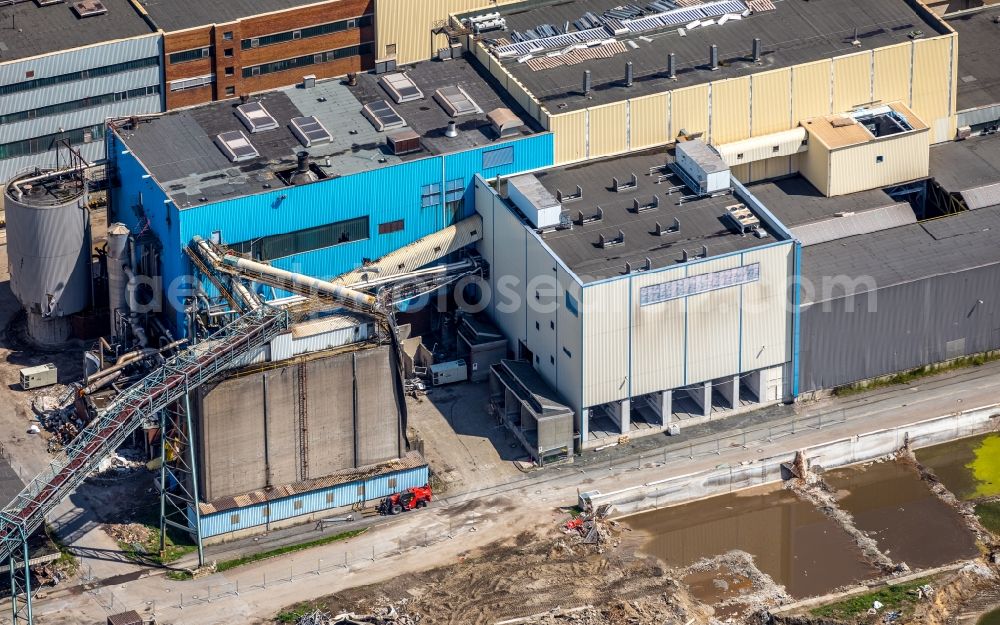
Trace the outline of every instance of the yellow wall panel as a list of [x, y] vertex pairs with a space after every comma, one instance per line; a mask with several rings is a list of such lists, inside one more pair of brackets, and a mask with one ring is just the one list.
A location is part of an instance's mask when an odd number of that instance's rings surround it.
[[625, 152], [627, 148], [626, 135], [626, 102], [620, 102], [604, 106], [588, 109], [589, 115], [588, 127], [589, 139], [589, 147], [588, 158], [592, 158]]
[[686, 267], [680, 267], [635, 275], [631, 280], [633, 325], [631, 334], [632, 348], [632, 396], [641, 395], [684, 385], [685, 300], [681, 298], [646, 306], [639, 305], [642, 287], [659, 284], [685, 277]]
[[751, 163], [745, 163], [730, 167], [732, 177], [733, 176], [742, 183], [745, 184], [749, 183], [751, 173], [750, 171]]
[[789, 129], [795, 125], [792, 120], [790, 109], [791, 103], [791, 68], [753, 75], [751, 85], [752, 111], [751, 132], [752, 136], [760, 136]]
[[933, 129], [939, 129], [938, 136], [932, 137], [932, 142], [939, 142], [951, 138], [945, 135], [950, 125], [948, 121], [953, 112], [953, 82], [951, 48], [954, 35], [931, 39], [914, 41], [912, 100], [911, 109]]
[[555, 163], [559, 164], [582, 160], [586, 158], [586, 110], [550, 116], [548, 129], [554, 134], [554, 153]]
[[691, 134], [702, 132], [707, 133], [709, 129], [709, 85], [700, 85], [677, 90], [671, 92], [670, 110], [671, 120], [670, 131], [672, 139], [677, 137], [682, 129]]
[[668, 133], [668, 97], [667, 93], [663, 93], [634, 99], [630, 101], [629, 117], [630, 133], [630, 149], [634, 150], [666, 143], [670, 140]]
[[[687, 297], [687, 381], [688, 385], [739, 373], [740, 288], [724, 288]], [[689, 266], [688, 276], [720, 271], [740, 266], [740, 256], [735, 255], [705, 261]]]
[[792, 68], [792, 117], [793, 125], [804, 119], [831, 113], [831, 61], [825, 60], [798, 66]]
[[909, 90], [911, 71], [912, 44], [906, 43], [874, 51], [874, 86], [873, 99], [887, 103], [895, 101], [901, 101], [909, 106], [910, 95]]
[[829, 175], [830, 179], [828, 195], [834, 196], [887, 186], [926, 177], [929, 170], [929, 132], [925, 130], [920, 132], [906, 133], [859, 145], [830, 152]]
[[743, 77], [711, 83], [711, 97], [712, 107], [710, 139], [713, 144], [721, 144], [745, 139], [750, 137], [750, 77]]
[[871, 51], [833, 59], [833, 112], [843, 112], [868, 103], [872, 100], [871, 93], [871, 72], [872, 60]]

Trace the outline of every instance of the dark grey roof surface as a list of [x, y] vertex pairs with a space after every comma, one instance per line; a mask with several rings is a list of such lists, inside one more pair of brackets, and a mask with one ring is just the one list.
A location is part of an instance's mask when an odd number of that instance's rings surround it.
[[947, 192], [960, 192], [990, 184], [1000, 182], [1000, 135], [986, 135], [974, 137], [963, 141], [946, 142], [930, 148], [930, 174]]
[[801, 175], [753, 185], [748, 190], [756, 197], [786, 226], [790, 228], [823, 220], [845, 212], [861, 212], [893, 205], [898, 203], [886, 193], [879, 189], [832, 197], [825, 197]]
[[1000, 16], [1000, 6], [991, 9], [956, 17], [948, 20], [949, 24], [959, 33], [958, 76], [958, 94], [957, 109], [962, 110], [996, 104], [1000, 104], [1000, 64], [996, 63], [1000, 55], [1000, 25], [993, 22], [994, 17]]
[[[432, 155], [458, 151], [502, 141], [492, 138], [486, 113], [502, 105], [510, 108], [527, 123], [518, 137], [536, 132], [537, 124], [513, 102], [493, 91], [494, 79], [486, 79], [465, 59], [442, 62], [424, 62], [406, 71], [427, 96], [423, 100], [393, 105], [411, 129], [421, 135], [421, 151], [397, 157], [386, 148], [386, 133], [377, 131], [361, 113], [363, 103], [389, 98], [371, 74], [361, 74], [357, 87], [348, 87], [339, 80], [322, 81], [309, 90], [296, 87], [254, 96], [280, 124], [279, 129], [251, 134], [234, 114], [238, 101], [231, 100], [170, 113], [138, 125], [135, 129], [120, 131], [125, 142], [181, 208], [203, 201], [212, 201], [267, 191], [266, 185], [277, 187], [285, 185], [275, 173], [294, 167], [297, 152], [304, 149], [289, 130], [290, 118], [306, 115], [315, 115], [333, 136], [332, 142], [307, 148], [315, 163], [328, 177], [338, 177]], [[481, 114], [464, 116], [458, 120], [458, 137], [444, 137], [449, 117], [432, 98], [434, 90], [443, 85], [461, 85], [485, 112]], [[242, 129], [261, 156], [241, 163], [231, 163], [213, 142], [216, 134]]]
[[[578, 184], [583, 187], [583, 199], [564, 204], [563, 208], [575, 219], [579, 211], [590, 217], [600, 205], [604, 213], [603, 221], [542, 234], [544, 242], [584, 283], [623, 274], [625, 262], [630, 262], [635, 269], [641, 268], [649, 257], [654, 269], [681, 263], [682, 251], [687, 250], [692, 257], [701, 253], [701, 245], [707, 245], [709, 257], [749, 249], [774, 241], [773, 235], [763, 239], [735, 234], [724, 217], [725, 207], [741, 201], [732, 195], [694, 200], [678, 205], [678, 200], [690, 190], [666, 194], [668, 188], [682, 183], [676, 175], [668, 182], [655, 184], [656, 177], [648, 174], [651, 167], [663, 166], [668, 158], [665, 151], [658, 149], [627, 156], [596, 161], [536, 173], [543, 186], [555, 195], [558, 189], [571, 194]], [[611, 188], [612, 176], [624, 181], [634, 172], [638, 177], [638, 187], [634, 192], [616, 193]], [[659, 196], [660, 208], [637, 214], [631, 211], [634, 197], [644, 204], [650, 202], [654, 194]], [[597, 244], [599, 234], [613, 240], [620, 230], [625, 234], [625, 244], [601, 249]], [[680, 232], [659, 237], [653, 234], [657, 221], [665, 228], [672, 226], [675, 216], [680, 222]]]
[[[859, 50], [851, 44], [857, 27], [863, 50], [909, 41], [909, 33], [918, 29], [930, 37], [945, 29], [942, 25], [925, 20], [904, 0], [777, 0], [775, 10], [754, 14], [746, 19], [690, 30], [682, 38], [675, 27], [624, 37], [628, 50], [609, 59], [590, 60], [579, 64], [535, 71], [515, 60], [505, 61], [505, 66], [554, 113], [587, 107], [706, 82], [756, 73], [850, 53]], [[563, 28], [565, 22], [579, 19], [587, 10], [597, 14], [621, 4], [619, 0], [555, 0], [546, 3], [530, 2], [530, 10], [523, 3], [499, 9], [506, 15], [508, 31], [488, 33], [486, 37], [495, 38], [547, 23]], [[722, 68], [713, 72], [707, 68], [710, 44], [717, 44]], [[754, 37], [762, 38], [763, 58], [758, 66], [749, 61]], [[677, 79], [671, 82], [665, 75], [667, 54], [676, 53]], [[591, 70], [594, 88], [590, 99], [581, 94], [584, 69]], [[628, 91], [623, 85], [626, 61], [633, 61], [635, 82]]]
[[522, 396], [524, 400], [533, 399], [542, 409], [542, 416], [549, 416], [563, 414], [571, 409], [566, 406], [556, 390], [549, 385], [534, 368], [530, 362], [523, 360], [505, 360], [501, 361], [500, 366], [507, 369], [510, 373], [530, 396]]
[[156, 24], [167, 32], [211, 24], [222, 24], [255, 15], [295, 8], [301, 6], [314, 4], [319, 0], [223, 0], [214, 2], [210, 0], [140, 0], [140, 4], [144, 7]]
[[0, 63], [7, 61], [47, 54], [94, 44], [152, 33], [153, 29], [127, 0], [101, 0], [108, 10], [106, 14], [84, 18], [78, 18], [68, 3], [63, 3], [41, 7], [32, 1], [23, 2], [10, 6], [0, 6]]
[[[967, 211], [936, 219], [870, 234], [861, 235], [803, 248], [803, 276], [809, 288], [805, 289], [804, 303], [816, 302], [843, 296], [843, 288], [825, 294], [824, 284], [831, 284], [831, 279], [840, 276], [851, 280], [862, 279], [857, 283], [862, 285], [869, 281], [879, 289], [897, 284], [1000, 262], [1000, 248], [997, 244], [997, 237], [1000, 232], [1000, 205], [973, 211]], [[860, 286], [858, 292], [867, 291], [868, 287]]]

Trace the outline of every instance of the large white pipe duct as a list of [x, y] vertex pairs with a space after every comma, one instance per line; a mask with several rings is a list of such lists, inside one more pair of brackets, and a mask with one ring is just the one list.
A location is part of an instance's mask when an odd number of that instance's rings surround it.
[[243, 271], [272, 277], [313, 293], [325, 295], [367, 311], [376, 311], [378, 301], [374, 296], [326, 281], [301, 274], [291, 272], [229, 254], [226, 254], [222, 259], [225, 264]]

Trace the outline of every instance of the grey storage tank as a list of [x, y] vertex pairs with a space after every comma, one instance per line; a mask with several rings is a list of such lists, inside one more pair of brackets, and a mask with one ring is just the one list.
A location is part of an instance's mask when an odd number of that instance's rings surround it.
[[27, 313], [28, 333], [35, 342], [45, 345], [62, 344], [71, 337], [70, 316], [87, 308], [91, 300], [91, 226], [87, 202], [86, 183], [80, 170], [64, 170], [29, 174], [14, 179], [6, 185], [4, 196], [10, 274], [12, 291]]

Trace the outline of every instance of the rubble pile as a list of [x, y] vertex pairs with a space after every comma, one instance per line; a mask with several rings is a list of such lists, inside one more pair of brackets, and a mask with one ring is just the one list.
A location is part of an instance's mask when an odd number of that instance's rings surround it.
[[120, 543], [143, 546], [149, 544], [153, 537], [152, 530], [147, 526], [135, 523], [128, 524], [119, 524], [107, 525], [105, 528], [107, 533], [115, 540]]
[[610, 504], [605, 504], [592, 511], [587, 511], [582, 515], [572, 519], [563, 525], [563, 532], [569, 535], [577, 536], [581, 543], [591, 545], [598, 545], [598, 551], [602, 551], [602, 545], [609, 544], [614, 547], [619, 544], [615, 538], [620, 525], [616, 522], [607, 519], [613, 508]]
[[40, 426], [53, 435], [49, 442], [49, 451], [57, 451], [74, 439], [85, 424], [77, 415], [75, 400], [77, 387], [73, 385], [63, 397], [59, 398], [46, 393], [37, 394], [32, 401], [32, 410], [36, 415]]
[[395, 607], [391, 605], [375, 609], [371, 614], [340, 613], [335, 615], [318, 609], [300, 616], [295, 625], [417, 625], [420, 621], [420, 616], [410, 616], [401, 612]]

